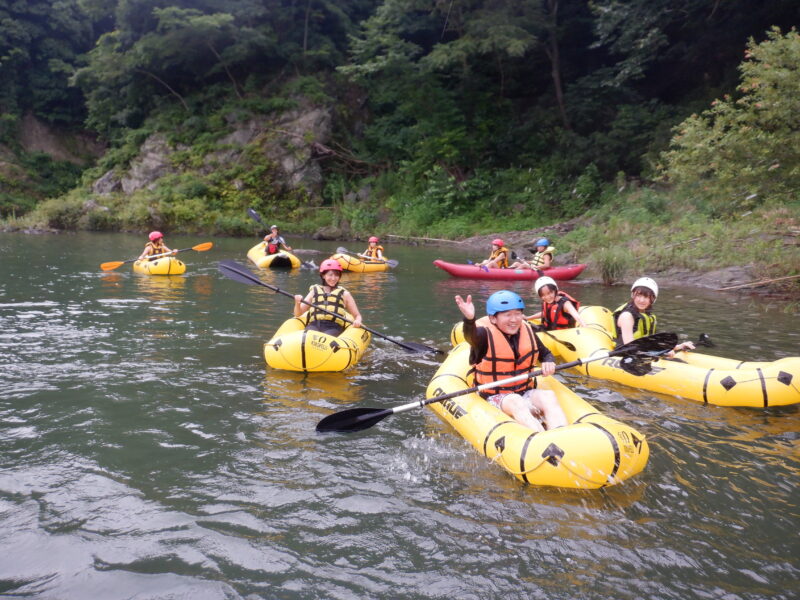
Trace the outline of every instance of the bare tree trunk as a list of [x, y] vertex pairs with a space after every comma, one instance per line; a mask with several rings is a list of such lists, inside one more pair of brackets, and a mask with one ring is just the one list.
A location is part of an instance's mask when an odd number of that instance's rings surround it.
[[545, 46], [545, 51], [551, 63], [551, 72], [558, 106], [563, 125], [565, 129], [570, 130], [571, 128], [567, 116], [560, 70], [560, 56], [557, 31], [557, 16], [559, 0], [546, 0], [549, 20], [549, 38]]
[[233, 85], [236, 94], [239, 99], [242, 99], [238, 84], [222, 58], [211, 43], [212, 42], [207, 42], [208, 47], [223, 67], [225, 71]]
[[135, 69], [135, 71], [146, 75], [152, 78], [163, 86], [173, 95], [178, 99], [186, 111], [189, 112], [189, 108], [185, 101], [180, 94], [176, 91], [163, 80], [154, 74], [145, 70], [141, 69]]

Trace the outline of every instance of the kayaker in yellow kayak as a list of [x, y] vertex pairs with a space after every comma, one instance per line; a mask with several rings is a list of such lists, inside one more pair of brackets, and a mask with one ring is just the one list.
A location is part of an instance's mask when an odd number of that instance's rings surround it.
[[559, 290], [556, 281], [547, 276], [540, 276], [536, 281], [534, 288], [535, 292], [542, 301], [541, 310], [527, 319], [531, 320], [541, 318], [544, 330], [551, 330], [571, 328], [578, 326], [582, 327], [586, 326], [577, 310], [581, 303], [565, 292]]
[[377, 261], [381, 261], [384, 259], [383, 254], [384, 249], [383, 246], [379, 245], [379, 238], [376, 236], [371, 236], [368, 241], [368, 246], [366, 250], [358, 256], [360, 256], [369, 260]]
[[497, 238], [492, 241], [492, 250], [489, 258], [475, 265], [479, 267], [492, 268], [507, 268], [509, 264], [509, 260], [508, 259], [510, 254], [508, 249], [501, 238]]
[[[657, 318], [651, 311], [659, 292], [658, 284], [650, 277], [641, 277], [635, 281], [631, 287], [631, 300], [617, 308], [613, 313], [613, 317], [616, 333], [616, 341], [617, 347], [639, 338], [654, 334], [656, 330]], [[689, 340], [676, 346], [667, 356], [672, 357], [675, 351], [695, 349], [695, 345]]]
[[[538, 339], [531, 325], [523, 319], [524, 302], [518, 294], [507, 290], [501, 290], [491, 295], [487, 301], [488, 327], [475, 325], [475, 307], [469, 294], [465, 300], [459, 295], [454, 296], [456, 303], [463, 316], [463, 334], [471, 348], [469, 360], [474, 369], [476, 385], [502, 380], [532, 371], [537, 361], [541, 361], [542, 376], [551, 376], [555, 371], [554, 356]], [[480, 392], [482, 397], [521, 424], [537, 432], [545, 430], [538, 417], [542, 416], [547, 429], [553, 429], [567, 424], [567, 418], [559, 404], [556, 395], [550, 390], [536, 390], [535, 377]]]
[[145, 246], [143, 251], [137, 260], [142, 260], [151, 256], [162, 255], [168, 253], [177, 253], [177, 250], [172, 250], [165, 245], [162, 232], [154, 231], [149, 234], [149, 241]]
[[286, 244], [285, 239], [280, 235], [278, 226], [274, 224], [270, 226], [270, 232], [263, 238], [266, 243], [266, 254], [276, 254], [282, 249], [291, 252], [292, 248]]
[[[336, 259], [327, 259], [322, 262], [319, 268], [320, 277], [323, 283], [310, 286], [309, 292], [305, 298], [299, 294], [294, 296], [295, 303], [293, 313], [295, 317], [299, 317], [311, 310], [305, 329], [319, 331], [331, 335], [338, 336], [349, 325], [348, 321], [327, 313], [331, 312], [346, 318], [348, 312], [352, 317], [352, 327], [361, 327], [362, 319], [354, 299], [348, 290], [338, 285], [342, 274], [342, 267]], [[318, 311], [315, 307], [323, 309], [328, 312]], [[302, 301], [315, 305], [310, 307]]]

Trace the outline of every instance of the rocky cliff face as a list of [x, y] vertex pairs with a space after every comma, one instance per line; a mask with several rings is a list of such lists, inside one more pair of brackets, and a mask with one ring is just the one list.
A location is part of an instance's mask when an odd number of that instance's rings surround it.
[[[175, 160], [176, 154], [188, 150], [186, 146], [170, 144], [163, 133], [150, 135], [141, 146], [138, 155], [125, 171], [110, 170], [93, 183], [92, 192], [100, 196], [117, 193], [130, 194], [142, 189], [155, 189], [161, 177], [193, 171], [202, 176], [233, 164], [261, 163], [270, 167], [272, 178], [276, 185], [290, 189], [304, 191], [311, 200], [320, 198], [323, 181], [319, 160], [320, 150], [329, 139], [331, 132], [331, 111], [326, 108], [312, 106], [299, 101], [299, 107], [272, 118], [252, 118], [245, 121], [231, 122], [231, 132], [217, 141], [215, 150], [204, 156], [199, 166], [188, 167]], [[238, 190], [244, 183], [231, 182]]]
[[31, 153], [40, 152], [46, 154], [56, 161], [63, 161], [86, 167], [105, 152], [105, 146], [89, 133], [70, 131], [45, 123], [29, 113], [22, 118], [19, 128], [19, 144], [24, 151]]

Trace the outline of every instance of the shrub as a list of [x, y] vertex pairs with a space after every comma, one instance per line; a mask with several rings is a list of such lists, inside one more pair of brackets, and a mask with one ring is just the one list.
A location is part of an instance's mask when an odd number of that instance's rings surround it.
[[594, 253], [593, 257], [593, 261], [597, 266], [604, 284], [610, 285], [618, 281], [622, 280], [634, 262], [630, 252], [626, 249], [614, 246], [610, 248], [604, 248]]

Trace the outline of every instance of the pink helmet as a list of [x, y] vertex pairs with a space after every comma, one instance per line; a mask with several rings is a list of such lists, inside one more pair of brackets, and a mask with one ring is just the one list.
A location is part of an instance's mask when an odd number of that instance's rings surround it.
[[368, 240], [368, 242], [372, 243], [373, 242], [377, 243], [379, 242], [379, 238], [376, 236], [371, 236]]
[[493, 246], [494, 245], [498, 245], [496, 246], [502, 247], [504, 246], [504, 242], [502, 239], [498, 238], [497, 238], [492, 241]]
[[341, 264], [337, 260], [333, 259], [325, 259], [320, 265], [319, 270], [320, 274], [324, 274], [327, 271], [332, 270], [337, 271], [341, 273], [343, 270]]
[[158, 231], [154, 231], [149, 234], [149, 239], [150, 241], [154, 241], [158, 239], [163, 238], [163, 234]]

